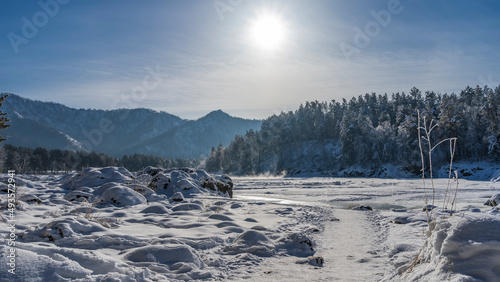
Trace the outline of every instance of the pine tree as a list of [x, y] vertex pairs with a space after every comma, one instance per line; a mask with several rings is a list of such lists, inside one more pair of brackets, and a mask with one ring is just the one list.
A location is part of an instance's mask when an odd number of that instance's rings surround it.
[[500, 159], [500, 98], [500, 85], [494, 91], [492, 90], [488, 91], [485, 106], [481, 109], [483, 117], [487, 126], [485, 135], [484, 139], [487, 144], [488, 148], [488, 155], [492, 158], [496, 160]]
[[342, 120], [341, 124], [340, 139], [342, 150], [343, 163], [347, 165], [351, 165], [355, 163], [356, 151], [355, 142], [354, 142], [357, 134], [356, 121], [356, 117], [354, 117], [354, 112], [351, 111], [347, 111]]
[[[1, 111], [0, 112], [0, 129], [5, 129], [11, 126], [10, 124], [6, 124], [11, 120], [5, 116], [8, 114]], [[8, 96], [8, 94], [2, 94], [4, 95], [0, 97], [0, 108], [2, 107], [3, 103]], [[0, 134], [0, 142], [2, 142], [6, 140], [7, 139], [3, 138]]]

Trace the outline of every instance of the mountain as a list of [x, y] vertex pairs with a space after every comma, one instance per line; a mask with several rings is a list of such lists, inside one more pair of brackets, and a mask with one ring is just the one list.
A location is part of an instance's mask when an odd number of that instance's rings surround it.
[[8, 113], [12, 126], [4, 131], [1, 135], [8, 139], [5, 143], [17, 146], [34, 147], [44, 147], [50, 149], [60, 149], [94, 151], [118, 157], [127, 154], [141, 153], [174, 158], [198, 158], [203, 154], [208, 155], [211, 148], [217, 146], [221, 143], [226, 146], [236, 135], [244, 134], [248, 129], [256, 129], [260, 127], [261, 121], [244, 119], [231, 116], [219, 110], [211, 113], [197, 120], [186, 120], [171, 114], [142, 108], [138, 109], [99, 110], [91, 109], [73, 109], [57, 103], [36, 101], [21, 97], [10, 93], [1, 110]]
[[[131, 150], [144, 154], [159, 154], [163, 151], [166, 154], [175, 158], [181, 157], [180, 152], [190, 152], [189, 158], [197, 157], [203, 154], [207, 155], [212, 147], [216, 147], [221, 143], [226, 146], [233, 140], [235, 135], [242, 135], [249, 129], [256, 129], [260, 128], [260, 121], [251, 121], [240, 118], [232, 117], [220, 110], [211, 113], [197, 120], [192, 121], [188, 121], [181, 126], [152, 138], [138, 146], [131, 147]], [[246, 125], [243, 129], [242, 125]]]

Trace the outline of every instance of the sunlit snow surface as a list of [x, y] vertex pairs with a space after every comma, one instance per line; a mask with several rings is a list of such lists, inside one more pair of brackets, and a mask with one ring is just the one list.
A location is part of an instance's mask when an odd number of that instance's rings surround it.
[[[459, 180], [458, 211], [451, 219], [439, 219], [435, 231], [428, 241], [425, 232], [427, 226], [426, 213], [422, 210], [425, 196], [431, 196], [429, 188], [424, 190], [421, 179], [320, 178], [234, 178], [234, 199], [199, 193], [179, 203], [164, 195], [148, 196], [149, 201], [129, 200], [130, 205], [109, 205], [93, 208], [90, 219], [85, 218], [89, 205], [82, 201], [67, 201], [71, 189], [63, 189], [57, 180], [34, 176], [31, 180], [20, 180], [20, 193], [37, 196], [42, 202], [21, 203], [20, 210], [16, 213], [18, 238], [16, 242], [17, 253], [16, 276], [9, 275], [7, 261], [7, 239], [0, 240], [0, 281], [73, 281], [174, 281], [178, 280], [319, 281], [429, 281], [436, 280], [469, 281], [470, 276], [487, 281], [499, 280], [500, 244], [500, 217], [495, 209], [482, 204], [499, 191], [500, 184], [488, 181]], [[436, 180], [437, 191], [435, 205], [440, 207], [447, 180]], [[5, 209], [0, 229], [4, 239], [8, 234]], [[371, 206], [373, 211], [352, 209], [361, 206]], [[416, 259], [422, 246], [424, 255]], [[416, 261], [410, 272], [406, 269]], [[130, 187], [122, 183], [117, 187]]]

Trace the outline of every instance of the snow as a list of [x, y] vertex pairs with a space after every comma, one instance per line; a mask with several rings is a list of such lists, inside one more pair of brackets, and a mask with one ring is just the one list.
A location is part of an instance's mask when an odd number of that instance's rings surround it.
[[108, 167], [104, 168], [87, 168], [77, 173], [72, 173], [65, 176], [61, 178], [60, 182], [62, 183], [61, 188], [69, 190], [73, 190], [82, 187], [89, 187], [94, 188], [110, 182], [125, 183], [131, 183], [132, 181], [133, 175], [123, 167], [118, 168], [114, 167]]
[[257, 256], [267, 257], [273, 255], [275, 246], [272, 240], [267, 237], [265, 233], [257, 230], [249, 230], [244, 232], [235, 239], [230, 245], [225, 247], [223, 251], [228, 254], [233, 255], [243, 253], [248, 253], [253, 254]]
[[24, 118], [19, 112], [15, 111], [14, 112], [13, 111], [14, 115], [21, 119], [25, 119]]
[[67, 140], [68, 140], [69, 144], [73, 145], [76, 150], [85, 150], [85, 149], [82, 143], [73, 138], [67, 134], [63, 132], [60, 131], [60, 133], [64, 135]]
[[148, 186], [158, 193], [164, 194], [179, 200], [180, 194], [188, 196], [201, 193], [206, 193], [207, 188], [218, 193], [218, 194], [232, 197], [232, 187], [233, 185], [230, 178], [225, 175], [214, 177], [202, 170], [185, 169], [183, 170], [172, 169], [159, 171], [156, 168], [148, 167], [138, 173], [141, 175], [149, 175], [153, 178]]
[[169, 269], [173, 269], [177, 273], [184, 273], [189, 272], [194, 269], [203, 269], [204, 265], [200, 258], [198, 253], [191, 247], [186, 245], [171, 244], [173, 245], [155, 245], [137, 248], [126, 253], [124, 256], [125, 260], [142, 264], [150, 262], [155, 264], [168, 266]]
[[446, 219], [441, 219], [437, 221], [430, 237], [424, 244], [420, 253], [412, 270], [406, 273], [401, 277], [406, 281], [417, 281], [434, 279], [436, 280], [459, 281], [469, 281], [473, 278], [482, 281], [498, 281], [500, 274], [500, 217], [497, 215], [487, 215], [470, 213], [462, 216], [457, 216]]
[[500, 204], [500, 194], [496, 194], [494, 195], [488, 200], [483, 204], [485, 205], [494, 207]]
[[[437, 197], [432, 211], [437, 216], [429, 230], [424, 198], [432, 191], [423, 188], [422, 179], [347, 178], [317, 177], [243, 177], [213, 176], [201, 170], [189, 169], [166, 170], [150, 167], [132, 174], [122, 167], [90, 168], [56, 178], [47, 176], [16, 176], [19, 198], [15, 226], [16, 274], [10, 274], [9, 212], [3, 208], [0, 226], [0, 281], [182, 281], [186, 280], [321, 281], [498, 281], [500, 277], [500, 213], [497, 207], [484, 205], [485, 200], [497, 202], [500, 184], [493, 181], [498, 168], [474, 165], [463, 171], [473, 180], [460, 179], [456, 211], [451, 215], [443, 209], [442, 201], [447, 184], [447, 179], [436, 179]], [[7, 202], [7, 177], [2, 177], [0, 205], [5, 207]]]
[[[461, 162], [453, 165], [453, 170], [457, 170], [459, 178], [463, 179], [464, 178], [470, 180], [480, 180], [496, 182], [500, 179], [500, 166], [498, 163], [478, 162], [474, 163], [468, 162]], [[438, 177], [448, 177], [449, 173], [449, 165], [444, 165], [438, 172]]]

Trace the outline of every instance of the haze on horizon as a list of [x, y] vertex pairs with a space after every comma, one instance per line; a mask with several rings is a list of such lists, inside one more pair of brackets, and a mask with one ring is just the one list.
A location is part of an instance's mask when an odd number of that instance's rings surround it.
[[167, 112], [188, 119], [196, 119], [218, 108], [234, 116], [261, 119], [282, 111], [295, 110], [302, 102], [314, 100], [325, 101], [346, 99], [370, 92], [384, 93], [407, 92], [414, 86], [423, 91], [458, 92], [466, 86], [485, 85], [496, 88], [500, 83], [500, 19], [498, 15], [500, 4], [496, 1], [420, 1], [402, 0], [352, 1], [298, 0], [256, 1], [234, 0], [196, 1], [152, 1], [144, 2], [128, 0], [90, 1], [43, 0], [24, 2], [10, 1], [2, 4], [0, 32], [3, 36], [0, 42], [0, 91], [14, 93], [27, 98], [60, 103], [71, 107], [107, 109], [144, 107]]

